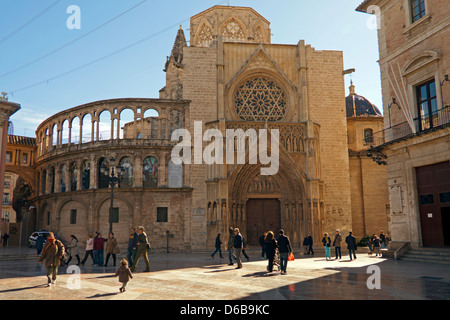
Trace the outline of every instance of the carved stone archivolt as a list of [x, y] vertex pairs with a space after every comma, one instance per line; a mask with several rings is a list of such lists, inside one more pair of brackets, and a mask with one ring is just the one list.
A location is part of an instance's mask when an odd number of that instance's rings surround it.
[[278, 184], [272, 176], [257, 176], [249, 185], [247, 191], [248, 194], [279, 194], [280, 192], [280, 188]]
[[285, 150], [289, 152], [305, 152], [305, 132], [306, 128], [304, 123], [270, 123], [244, 122], [227, 122], [227, 129], [237, 130], [241, 128], [244, 132], [250, 129], [254, 129], [257, 135], [259, 130], [264, 129], [268, 129], [269, 131], [275, 129], [279, 129], [279, 138], [280, 146], [284, 147]]

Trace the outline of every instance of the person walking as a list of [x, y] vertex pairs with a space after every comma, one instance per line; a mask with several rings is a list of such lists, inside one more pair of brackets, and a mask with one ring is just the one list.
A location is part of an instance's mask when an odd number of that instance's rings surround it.
[[241, 253], [243, 248], [243, 238], [241, 234], [240, 233], [238, 228], [235, 228], [234, 231], [235, 236], [234, 237], [233, 247], [234, 249], [234, 253], [236, 257], [237, 263], [237, 265], [236, 269], [241, 269], [242, 267]]
[[114, 237], [114, 233], [110, 232], [109, 237], [106, 243], [106, 261], [104, 266], [107, 267], [110, 256], [112, 255], [113, 259], [113, 266], [116, 266], [116, 255], [120, 252], [117, 239], [115, 238]]
[[211, 257], [214, 258], [214, 255], [218, 252], [219, 252], [220, 258], [223, 259], [221, 248], [222, 243], [220, 238], [221, 234], [219, 232], [218, 234], [215, 241], [215, 250], [212, 254]]
[[289, 256], [292, 252], [292, 249], [290, 241], [288, 237], [284, 234], [284, 230], [282, 228], [279, 232], [280, 236], [276, 239], [280, 256], [280, 262], [281, 274], [287, 274], [287, 265]]
[[375, 237], [375, 234], [374, 234], [369, 238], [368, 243], [369, 251], [369, 255], [371, 255], [372, 254], [374, 249], [373, 248], [373, 241]]
[[229, 236], [227, 246], [229, 260], [229, 264], [231, 267], [234, 263], [233, 262], [234, 248], [233, 250], [234, 240], [235, 236], [234, 231], [232, 227], [230, 227], [229, 230]]
[[39, 234], [37, 239], [36, 240], [36, 245], [37, 255], [40, 255], [41, 254], [44, 243], [44, 239], [42, 235], [43, 234]]
[[330, 250], [331, 244], [331, 240], [328, 234], [329, 233], [325, 233], [323, 238], [322, 241], [325, 251], [325, 256], [327, 261], [330, 260], [331, 260], [331, 255]]
[[103, 266], [104, 264], [104, 243], [108, 240], [104, 238], [102, 238], [101, 232], [97, 232], [97, 236], [94, 239], [94, 245], [93, 247], [96, 264], [99, 266]]
[[355, 251], [357, 250], [356, 238], [353, 236], [351, 230], [345, 240], [347, 244], [347, 247], [349, 252], [350, 260], [352, 260], [352, 253], [355, 260], [356, 258], [357, 260]]
[[311, 235], [312, 234], [308, 234], [307, 241], [306, 241], [308, 248], [308, 253], [306, 254], [310, 255], [308, 254], [314, 255], [313, 244], [313, 239]]
[[128, 266], [128, 262], [126, 259], [122, 259], [120, 263], [120, 267], [118, 268], [116, 272], [115, 277], [119, 277], [119, 282], [122, 283], [122, 287], [118, 290], [122, 293], [126, 291], [126, 287], [130, 279], [133, 279], [133, 276], [129, 267]]
[[388, 249], [389, 249], [389, 246], [390, 238], [388, 234], [386, 234], [385, 239], [385, 248]]
[[376, 235], [375, 234], [373, 241], [373, 245], [374, 251], [376, 256], [381, 256], [380, 248], [381, 246], [382, 240]]
[[247, 247], [247, 243], [245, 237], [242, 236], [243, 244], [242, 253], [247, 260], [248, 262], [250, 259], [250, 258], [246, 252]]
[[95, 258], [93, 252], [93, 248], [94, 240], [91, 235], [87, 235], [86, 248], [85, 256], [84, 257], [81, 263], [81, 265], [84, 265], [86, 262], [89, 256], [90, 255], [93, 261], [93, 264], [96, 264]]
[[308, 237], [306, 236], [303, 241], [304, 255], [308, 255], [309, 254], [308, 251]]
[[335, 260], [340, 259], [342, 258], [341, 253], [341, 248], [342, 236], [339, 229], [337, 229], [335, 235], [333, 242], [333, 246], [335, 247], [335, 253], [336, 257]]
[[264, 261], [265, 257], [265, 238], [267, 233], [265, 233], [259, 237], [259, 243], [261, 247], [261, 257]]
[[53, 232], [50, 232], [48, 236], [47, 240], [44, 246], [40, 257], [38, 261], [40, 264], [44, 261], [47, 272], [47, 285], [55, 284], [57, 279], [57, 272], [59, 265], [60, 267], [62, 257], [63, 257], [65, 252], [65, 248], [63, 244], [59, 240], [55, 239]]
[[69, 245], [67, 247], [69, 255], [70, 256], [67, 262], [67, 264], [68, 266], [71, 261], [73, 256], [75, 256], [76, 257], [78, 262], [77, 265], [78, 266], [80, 265], [80, 261], [78, 245], [78, 240], [76, 236], [75, 235], [71, 235], [71, 241]]
[[274, 237], [274, 233], [272, 231], [268, 231], [265, 240], [266, 250], [266, 254], [268, 261], [267, 271], [272, 273], [273, 269], [274, 262], [277, 246], [277, 242]]
[[131, 268], [131, 271], [134, 272], [140, 258], [143, 257], [146, 265], [146, 268], [144, 272], [150, 272], [150, 265], [148, 256], [147, 251], [149, 250], [150, 246], [147, 235], [143, 226], [139, 226], [138, 229], [138, 235], [137, 252], [136, 257]]
[[381, 229], [379, 237], [381, 249], [384, 249], [386, 246], [386, 237], [383, 231]]
[[3, 238], [3, 247], [7, 247], [7, 246], [9, 235], [6, 233], [4, 234], [2, 240]]
[[129, 264], [129, 265], [133, 265], [133, 263], [135, 259], [137, 251], [138, 234], [136, 232], [135, 228], [131, 228], [128, 243], [127, 257]]

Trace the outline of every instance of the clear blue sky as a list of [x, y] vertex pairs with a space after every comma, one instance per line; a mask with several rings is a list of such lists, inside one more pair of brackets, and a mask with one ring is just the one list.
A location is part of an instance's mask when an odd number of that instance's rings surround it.
[[[357, 93], [366, 97], [382, 110], [382, 106], [377, 34], [376, 29], [367, 28], [368, 15], [354, 11], [362, 0], [332, 0], [239, 0], [222, 1], [218, 0], [171, 0], [161, 1], [149, 0], [99, 30], [46, 58], [16, 72], [1, 76], [81, 36], [144, 0], [61, 0], [43, 15], [5, 41], [1, 41], [54, 3], [57, 0], [1, 0], [0, 22], [0, 91], [9, 92], [9, 101], [21, 104], [22, 110], [12, 117], [16, 135], [34, 136], [36, 129], [41, 122], [56, 113], [85, 103], [105, 99], [134, 97], [157, 98], [159, 90], [165, 85], [164, 63], [171, 50], [180, 24], [183, 28], [189, 41], [189, 17], [217, 4], [252, 7], [271, 22], [272, 43], [295, 44], [302, 40], [319, 50], [338, 50], [344, 52], [344, 67], [357, 69], [352, 76]], [[147, 41], [89, 66], [49, 82], [24, 90], [20, 89], [62, 74], [103, 57], [151, 35]], [[69, 30], [65, 24], [70, 15], [66, 11], [71, 4], [81, 7], [81, 30]], [[351, 76], [346, 76], [347, 93]]]

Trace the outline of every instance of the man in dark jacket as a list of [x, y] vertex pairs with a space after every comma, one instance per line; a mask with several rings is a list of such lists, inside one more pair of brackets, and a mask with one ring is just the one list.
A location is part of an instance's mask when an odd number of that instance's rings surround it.
[[261, 258], [264, 259], [265, 259], [265, 241], [266, 233], [265, 233], [259, 237], [259, 243], [261, 247], [262, 251], [261, 252]]
[[147, 235], [144, 230], [144, 227], [140, 226], [138, 229], [138, 234], [137, 253], [135, 259], [131, 268], [130, 268], [133, 273], [135, 269], [141, 256], [143, 256], [146, 266], [146, 268], [144, 272], [150, 272], [150, 267], [149, 260], [147, 252], [149, 249], [150, 244], [149, 243]]
[[356, 255], [355, 252], [357, 249], [356, 239], [353, 235], [352, 237], [352, 232], [350, 231], [348, 236], [347, 236], [345, 240], [347, 244], [347, 247], [349, 251], [350, 260], [352, 260], [352, 252], [353, 254], [354, 259], [356, 259]]
[[128, 246], [127, 259], [129, 263], [130, 266], [132, 266], [136, 256], [137, 251], [138, 235], [135, 230], [135, 228], [131, 228], [131, 232], [129, 237]]
[[242, 268], [241, 254], [243, 247], [243, 238], [241, 234], [240, 233], [238, 228], [235, 228], [234, 230], [234, 234], [235, 234], [233, 246], [235, 255], [236, 256], [237, 264], [238, 265], [236, 269], [238, 269]]
[[229, 236], [227, 246], [227, 248], [229, 256], [229, 265], [233, 265], [233, 257], [234, 251], [233, 253], [234, 247], [233, 249], [235, 235], [232, 227], [230, 227], [229, 230]]
[[221, 234], [219, 232], [218, 234], [215, 241], [215, 250], [212, 254], [211, 257], [214, 258], [214, 256], [218, 251], [221, 259], [223, 258], [221, 248], [222, 242], [220, 238]]
[[284, 230], [282, 229], [279, 231], [280, 235], [277, 239], [279, 253], [280, 255], [280, 262], [281, 274], [286, 274], [287, 265], [288, 261], [289, 254], [292, 253], [292, 249], [290, 241], [288, 237], [284, 235]]
[[314, 255], [313, 244], [313, 239], [311, 235], [312, 234], [308, 234], [308, 236], [306, 240], [306, 243], [308, 247], [308, 251], [307, 254], [310, 255], [308, 254]]

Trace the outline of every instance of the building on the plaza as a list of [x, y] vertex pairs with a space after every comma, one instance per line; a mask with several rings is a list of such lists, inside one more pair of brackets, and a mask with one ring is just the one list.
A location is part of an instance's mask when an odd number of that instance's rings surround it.
[[[30, 200], [36, 208], [36, 228], [52, 230], [66, 242], [71, 234], [76, 234], [82, 245], [88, 233], [99, 231], [106, 237], [112, 220], [112, 229], [120, 243], [126, 243], [130, 226], [144, 225], [154, 249], [165, 249], [168, 242], [171, 251], [201, 250], [212, 247], [218, 232], [227, 240], [229, 227], [238, 227], [250, 246], [259, 246], [258, 237], [267, 231], [285, 229], [294, 246], [301, 246], [305, 235], [312, 234], [315, 245], [320, 245], [324, 231], [332, 234], [339, 228], [344, 235], [355, 228], [358, 238], [383, 226], [383, 218], [372, 220], [376, 213], [385, 219], [385, 199], [380, 199], [376, 207], [354, 205], [352, 196], [361, 197], [361, 192], [351, 189], [351, 172], [355, 172], [349, 159], [347, 122], [359, 128], [352, 135], [352, 151], [364, 150], [358, 122], [366, 123], [376, 132], [378, 119], [347, 118], [342, 52], [317, 50], [301, 41], [294, 45], [271, 43], [270, 23], [252, 8], [227, 6], [215, 6], [191, 18], [189, 47], [182, 29], [178, 30], [172, 51], [165, 65], [166, 81], [158, 99], [132, 98], [97, 101], [62, 111], [41, 123], [36, 132], [35, 180]], [[250, 164], [251, 155], [246, 154], [247, 164], [217, 163], [210, 165], [199, 159], [195, 142], [200, 143], [200, 157], [210, 144], [202, 135], [207, 129], [215, 129], [225, 137], [227, 130], [257, 131], [264, 129], [279, 131], [279, 150], [268, 145], [268, 154], [279, 156], [279, 169], [275, 175], [262, 175], [260, 170], [270, 165]], [[174, 130], [188, 128], [192, 138], [192, 164], [175, 164], [171, 159], [172, 149], [180, 142], [171, 140]], [[114, 175], [121, 174], [120, 183], [111, 190], [108, 177], [114, 167]], [[366, 181], [358, 183], [377, 197], [376, 187]], [[361, 157], [365, 170], [367, 161]], [[248, 153], [248, 144], [242, 149]], [[365, 210], [357, 214], [353, 210]]]
[[379, 143], [373, 152], [387, 157], [387, 170], [390, 201], [390, 215], [392, 236], [394, 240], [408, 242], [414, 247], [437, 247], [450, 246], [450, 84], [448, 76], [450, 69], [450, 7], [447, 0], [365, 0], [356, 10], [376, 15], [378, 22], [378, 32], [383, 103], [385, 117], [384, 130], [374, 133], [373, 139]]
[[384, 118], [380, 111], [377, 107], [364, 97], [356, 94], [353, 82], [350, 87], [350, 93], [346, 98], [346, 104], [348, 135], [348, 140], [350, 175], [351, 197], [353, 233], [358, 237], [367, 235], [378, 234], [382, 231], [386, 234], [390, 234], [388, 220], [389, 200], [387, 184], [387, 171], [385, 166], [372, 160], [370, 156], [370, 148], [377, 144], [373, 139], [373, 133], [383, 130], [384, 126]]
[[[0, 193], [3, 198], [4, 192], [5, 179], [5, 175], [7, 156], [7, 152], [6, 152], [8, 141], [8, 134], [12, 126], [11, 122], [9, 121], [10, 117], [20, 109], [20, 105], [19, 104], [8, 101], [7, 95], [5, 92], [1, 92], [0, 95]], [[1, 226], [0, 233], [3, 234], [8, 231]], [[2, 203], [7, 199], [2, 199]], [[7, 213], [5, 208], [5, 210], [5, 216]], [[2, 217], [3, 219], [3, 212]]]
[[30, 201], [35, 187], [35, 171], [34, 167], [36, 152], [36, 139], [28, 137], [15, 136], [12, 129], [7, 138], [5, 165], [4, 185], [2, 208], [2, 218], [0, 222], [0, 229], [3, 234], [7, 232], [10, 236], [9, 243], [13, 245], [25, 244], [30, 232], [32, 232], [36, 222], [34, 207]]

